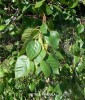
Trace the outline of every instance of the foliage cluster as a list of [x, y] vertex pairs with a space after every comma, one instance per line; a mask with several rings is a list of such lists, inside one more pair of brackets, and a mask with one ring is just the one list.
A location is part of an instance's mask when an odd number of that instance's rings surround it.
[[84, 100], [85, 98], [85, 44], [85, 27], [84, 16], [81, 16], [82, 10], [80, 14], [77, 9], [81, 9], [79, 5], [85, 5], [85, 0], [31, 0], [0, 0], [0, 100], [30, 100], [34, 98], [34, 100], [40, 100], [38, 99], [47, 100], [60, 100]]

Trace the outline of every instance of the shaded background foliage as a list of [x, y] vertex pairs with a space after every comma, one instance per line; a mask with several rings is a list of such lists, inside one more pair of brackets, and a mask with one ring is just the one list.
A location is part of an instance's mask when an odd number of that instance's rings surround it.
[[15, 100], [34, 99], [32, 98], [37, 99], [50, 100], [48, 99], [57, 100], [80, 100], [80, 99], [84, 100], [85, 98], [85, 56], [84, 58], [85, 52], [85, 23], [84, 19], [85, 15], [84, 13], [85, 7], [85, 0], [68, 0], [70, 1], [64, 0], [11, 0], [13, 1], [7, 0], [0, 0], [0, 99], [3, 100], [10, 100], [17, 99]]

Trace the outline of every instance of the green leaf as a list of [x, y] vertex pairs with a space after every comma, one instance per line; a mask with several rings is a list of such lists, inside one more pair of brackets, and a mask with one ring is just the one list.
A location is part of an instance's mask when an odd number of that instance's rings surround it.
[[62, 55], [60, 51], [56, 51], [56, 55], [55, 53], [56, 57], [60, 60], [64, 60], [64, 56]]
[[78, 24], [76, 29], [78, 34], [82, 33], [84, 30], [84, 25], [80, 24]]
[[68, 4], [66, 0], [59, 0], [60, 2], [64, 4]]
[[47, 23], [50, 30], [53, 30], [54, 28], [54, 24], [52, 19], [48, 19]]
[[35, 66], [34, 62], [31, 61], [30, 64], [30, 70], [31, 74], [33, 74], [35, 70]]
[[57, 49], [59, 44], [60, 38], [60, 36], [58, 32], [56, 31], [50, 31], [50, 35], [49, 40], [50, 45], [54, 48]]
[[35, 40], [36, 41], [30, 41], [27, 45], [26, 49], [26, 53], [30, 60], [32, 60], [34, 58], [40, 53], [41, 49], [41, 44], [39, 42]]
[[53, 86], [49, 85], [47, 89], [48, 94], [49, 92], [53, 92]]
[[49, 65], [44, 61], [43, 60], [40, 64], [40, 67], [45, 76], [48, 77], [51, 75], [51, 69]]
[[35, 86], [36, 86], [34, 82], [32, 82], [33, 83], [30, 83], [29, 88], [32, 92], [33, 91], [35, 90]]
[[76, 1], [69, 0], [69, 3], [68, 4], [70, 8], [75, 8], [78, 4], [79, 0], [74, 0]]
[[48, 36], [44, 36], [45, 43], [50, 45], [49, 41], [49, 37]]
[[59, 12], [62, 12], [61, 8], [55, 5], [53, 5], [55, 9], [56, 8]]
[[0, 31], [4, 30], [6, 26], [7, 25], [0, 25]]
[[23, 41], [27, 40], [31, 38], [31, 39], [36, 37], [36, 36], [39, 32], [39, 30], [38, 29], [28, 28], [26, 29], [25, 30], [22, 35], [22, 41]]
[[3, 69], [0, 68], [0, 77], [3, 77], [4, 76], [4, 72]]
[[30, 71], [30, 61], [28, 57], [24, 55], [23, 55], [19, 57], [16, 62], [15, 69], [15, 78], [18, 78], [26, 76]]
[[29, 28], [25, 30], [22, 35], [22, 41], [24, 41], [24, 45], [23, 43], [22, 48], [20, 52], [19, 51], [19, 55], [20, 55], [24, 54], [26, 50], [25, 50], [27, 45], [29, 42], [30, 41], [31, 41], [38, 35], [39, 31], [40, 30], [36, 29]]
[[31, 42], [32, 38], [29, 38], [25, 40], [22, 46], [22, 48], [19, 53], [19, 56], [23, 55], [25, 53], [26, 49], [26, 47], [30, 40]]
[[77, 72], [81, 73], [85, 66], [83, 62], [79, 62], [78, 66], [76, 68]]
[[4, 83], [0, 83], [0, 96], [4, 91]]
[[16, 2], [18, 0], [12, 0], [12, 2]]
[[9, 34], [12, 36], [16, 34], [14, 31], [11, 31]]
[[2, 0], [0, 0], [0, 4], [2, 4]]
[[35, 75], [38, 76], [39, 76], [39, 75], [41, 72], [41, 68], [37, 66], [36, 65]]
[[50, 54], [49, 53], [48, 59], [46, 61], [49, 65], [51, 68], [53, 73], [58, 74], [59, 74], [59, 69], [60, 65], [58, 60], [57, 60]]
[[29, 37], [31, 34], [33, 30], [32, 28], [27, 28], [29, 29], [25, 29], [22, 35], [22, 41], [25, 41], [28, 37], [29, 39]]
[[48, 15], [52, 14], [52, 10], [51, 10], [50, 6], [46, 5], [46, 11], [47, 15]]
[[85, 86], [84, 88], [84, 97], [85, 95]]
[[0, 9], [0, 14], [6, 14], [6, 12], [4, 10]]
[[85, 0], [82, 1], [85, 6]]
[[35, 65], [38, 65], [40, 62], [41, 64], [41, 62], [44, 58], [46, 55], [46, 51], [44, 50], [42, 50], [38, 56], [34, 59]]
[[78, 43], [74, 43], [71, 48], [71, 52], [74, 54], [78, 54], [78, 53], [80, 49]]
[[42, 1], [36, 2], [35, 7], [36, 8], [37, 8], [41, 7], [45, 0], [40, 0]]
[[60, 100], [60, 99], [62, 95], [62, 91], [60, 87], [60, 84], [57, 84], [54, 88], [53, 92], [55, 93], [55, 91], [57, 95], [55, 96], [55, 100]]
[[23, 13], [31, 6], [29, 4], [28, 6], [24, 6], [22, 10], [22, 14]]
[[57, 49], [59, 44], [60, 38], [60, 36], [58, 32], [56, 31], [50, 31], [50, 36], [44, 36], [45, 42], [53, 47], [53, 48]]
[[41, 28], [40, 26], [40, 30], [43, 34], [47, 34], [47, 30], [48, 28], [46, 23], [42, 23]]
[[79, 61], [80, 57], [78, 56], [74, 56], [74, 60], [73, 61], [75, 66]]

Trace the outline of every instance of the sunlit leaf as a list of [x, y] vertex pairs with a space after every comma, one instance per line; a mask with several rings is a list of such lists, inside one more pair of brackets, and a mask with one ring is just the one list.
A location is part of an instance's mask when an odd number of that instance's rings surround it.
[[29, 89], [32, 91], [36, 90], [35, 89], [35, 83], [33, 81], [31, 84], [30, 82]]
[[46, 5], [46, 9], [47, 15], [48, 15], [52, 14], [52, 10], [51, 10], [50, 6]]
[[3, 69], [0, 68], [0, 77], [3, 77], [4, 76], [4, 72]]
[[28, 57], [24, 55], [23, 55], [19, 57], [16, 62], [15, 69], [15, 78], [18, 78], [26, 76], [30, 71], [30, 61]]
[[79, 61], [80, 57], [78, 56], [74, 56], [74, 60], [73, 61], [75, 66]]
[[79, 0], [74, 0], [76, 1], [69, 0], [69, 4], [68, 2], [70, 8], [75, 8], [78, 4]]
[[79, 34], [83, 32], [84, 30], [84, 25], [80, 24], [78, 24], [76, 30], [77, 28], [77, 33]]
[[35, 40], [36, 41], [30, 41], [27, 45], [26, 49], [26, 53], [30, 60], [32, 60], [34, 58], [40, 53], [41, 49], [41, 44], [39, 42]]
[[85, 0], [82, 0], [84, 5], [85, 5]]
[[46, 23], [42, 23], [41, 28], [40, 26], [40, 30], [43, 34], [47, 34], [47, 30], [48, 28]]
[[38, 65], [40, 62], [41, 64], [41, 62], [44, 58], [46, 55], [46, 51], [44, 50], [42, 50], [38, 56], [34, 59], [35, 64]]
[[28, 37], [29, 39], [29, 37], [31, 34], [33, 30], [32, 28], [27, 28], [29, 29], [25, 29], [22, 35], [22, 41], [25, 41]]
[[76, 68], [77, 72], [81, 73], [84, 68], [85, 67], [83, 62], [79, 62], [78, 66]]
[[[50, 31], [50, 35], [49, 40], [50, 45], [54, 48], [57, 49], [59, 44], [60, 38], [60, 36], [58, 32], [56, 31]], [[55, 41], [54, 42], [54, 40], [55, 40]]]
[[41, 1], [36, 2], [35, 7], [36, 8], [37, 8], [41, 7], [45, 0], [41, 0]]
[[4, 25], [0, 25], [0, 31], [4, 30], [6, 26]]

